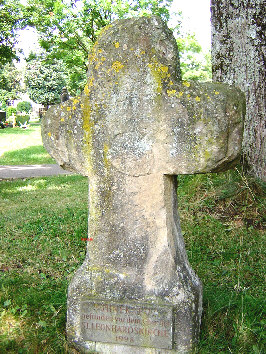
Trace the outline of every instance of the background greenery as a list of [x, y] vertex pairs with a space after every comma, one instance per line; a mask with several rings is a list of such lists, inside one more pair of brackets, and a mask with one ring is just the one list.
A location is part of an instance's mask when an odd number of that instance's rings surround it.
[[[20, 98], [22, 92], [26, 91], [34, 102], [42, 104], [46, 106], [60, 101], [60, 95], [64, 85], [72, 96], [79, 95], [85, 86], [88, 60], [88, 55], [102, 28], [117, 19], [138, 16], [157, 15], [166, 22], [170, 19], [169, 9], [173, 0], [135, 0], [131, 2], [126, 0], [113, 1], [109, 0], [28, 0], [27, 5], [20, 4], [18, 0], [0, 1], [0, 9], [4, 16], [0, 21], [0, 67], [0, 106], [4, 109], [7, 102], [11, 100]], [[180, 52], [182, 73], [184, 80], [211, 80], [211, 69], [210, 54], [203, 52], [194, 35], [190, 33], [185, 33], [182, 29], [182, 18], [181, 13], [171, 14], [172, 22], [176, 24], [173, 29], [176, 34]], [[14, 58], [21, 52], [15, 48], [17, 31], [28, 27], [34, 27], [39, 36], [39, 43], [41, 48], [32, 53], [26, 58], [27, 64], [25, 73], [17, 69], [14, 64]], [[5, 56], [1, 56], [1, 51], [8, 47], [9, 51], [5, 51]], [[26, 86], [21, 86], [22, 77]]]
[[[87, 203], [88, 187], [87, 178], [73, 175], [67, 176], [36, 178], [12, 181], [0, 181], [0, 240], [1, 244], [0, 337], [0, 353], [58, 353], [75, 352], [68, 348], [65, 336], [67, 287], [72, 276], [84, 259], [86, 243], [80, 239], [87, 237]], [[244, 175], [240, 167], [224, 173], [188, 176], [180, 176], [178, 189], [179, 207], [188, 256], [192, 266], [201, 279], [204, 288], [202, 328], [197, 353], [265, 353], [264, 279], [265, 253], [264, 247], [265, 213], [265, 185]], [[23, 134], [28, 137], [29, 131], [18, 129], [24, 133], [17, 136], [17, 140], [23, 139]]]

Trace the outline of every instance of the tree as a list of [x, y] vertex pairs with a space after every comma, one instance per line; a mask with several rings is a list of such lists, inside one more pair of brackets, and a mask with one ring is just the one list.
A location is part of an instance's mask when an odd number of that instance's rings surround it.
[[0, 21], [0, 65], [10, 63], [13, 59], [17, 58], [17, 55], [15, 47], [17, 30], [23, 28], [27, 25], [29, 18], [27, 12], [24, 7], [19, 0], [0, 0], [0, 14], [1, 12]]
[[182, 78], [184, 80], [209, 81], [211, 80], [211, 57], [210, 53], [204, 53], [201, 47], [194, 34], [188, 34], [184, 35], [179, 35], [177, 41], [180, 57], [180, 63]]
[[52, 104], [60, 102], [60, 96], [62, 89], [66, 84], [66, 74], [63, 62], [59, 60], [54, 60], [53, 63], [47, 64], [49, 63], [42, 62], [42, 57], [36, 57], [32, 56], [27, 64], [25, 76], [25, 82], [30, 99], [37, 103], [45, 105], [47, 107]]
[[20, 97], [19, 96], [20, 92], [22, 92], [20, 83], [22, 78], [22, 73], [17, 69], [13, 63], [8, 63], [8, 64], [0, 66], [0, 103], [6, 103], [10, 100], [16, 99]]
[[34, 24], [40, 36], [40, 45], [47, 51], [46, 61], [50, 62], [54, 59], [58, 59], [63, 60], [68, 74], [68, 89], [72, 95], [77, 94], [83, 89], [86, 82], [87, 61], [90, 50], [93, 44], [94, 44], [101, 29], [116, 19], [132, 16], [154, 14], [161, 16], [166, 21], [169, 17], [169, 13], [168, 9], [173, 0], [137, 0], [130, 2], [126, 0], [64, 0], [28, 0], [28, 10], [32, 15], [31, 20]]
[[29, 113], [32, 108], [32, 106], [30, 102], [26, 101], [22, 101], [18, 103], [17, 106], [17, 111], [20, 112], [24, 112]]
[[265, 31], [266, 27], [265, 4], [264, 0], [212, 0], [211, 4], [212, 26], [212, 47], [213, 79], [216, 81], [221, 81], [238, 86], [246, 94], [246, 116], [244, 130], [243, 149], [243, 153], [248, 165], [249, 171], [255, 176], [265, 181], [266, 180], [265, 161], [266, 152], [265, 145], [265, 115], [266, 111], [265, 104], [265, 85], [266, 81], [265, 72]]

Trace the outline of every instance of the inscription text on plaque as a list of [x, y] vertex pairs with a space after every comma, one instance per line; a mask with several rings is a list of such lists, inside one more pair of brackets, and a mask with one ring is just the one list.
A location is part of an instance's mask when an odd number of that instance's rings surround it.
[[81, 304], [81, 330], [84, 340], [124, 344], [136, 346], [162, 348], [163, 349], [172, 349], [173, 323], [173, 310], [172, 306], [165, 305], [157, 306], [156, 307], [148, 304], [135, 304], [113, 303], [115, 302], [108, 303], [101, 301], [83, 301]]

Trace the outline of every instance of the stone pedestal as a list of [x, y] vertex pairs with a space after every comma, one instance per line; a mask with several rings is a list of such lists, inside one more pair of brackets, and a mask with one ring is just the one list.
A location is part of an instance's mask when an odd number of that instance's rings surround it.
[[83, 264], [74, 276], [68, 291], [67, 335], [70, 343], [81, 351], [103, 353], [183, 353], [191, 351], [196, 344], [199, 332], [202, 307], [202, 291], [200, 282], [188, 263], [179, 221], [176, 190], [176, 175], [215, 172], [230, 168], [235, 164], [240, 154], [244, 111], [244, 95], [238, 90], [223, 84], [181, 82], [178, 52], [175, 39], [167, 27], [157, 17], [118, 20], [102, 32], [89, 57], [88, 81], [82, 95], [51, 108], [43, 119], [42, 134], [46, 148], [59, 164], [89, 177], [89, 222], [87, 255]]
[[[110, 182], [116, 191], [115, 195], [109, 196], [110, 201], [96, 207], [104, 211], [100, 217], [90, 221], [89, 234], [88, 252], [86, 260], [74, 277], [69, 287], [68, 299], [68, 325], [67, 330], [70, 340], [76, 344], [101, 353], [167, 353], [171, 351], [185, 352], [190, 349], [198, 337], [200, 324], [202, 296], [201, 284], [188, 263], [177, 211], [176, 180], [174, 176], [165, 176], [161, 174], [133, 177], [123, 175], [116, 170]], [[106, 193], [107, 184], [93, 185], [97, 195]], [[94, 200], [95, 196], [89, 196]]]

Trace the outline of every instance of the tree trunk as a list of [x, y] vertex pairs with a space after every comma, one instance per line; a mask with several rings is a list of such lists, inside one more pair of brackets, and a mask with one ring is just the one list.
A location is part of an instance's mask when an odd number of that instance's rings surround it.
[[265, 36], [266, 25], [265, 6], [265, 0], [211, 0], [212, 32], [212, 50], [213, 72], [213, 80], [224, 82], [238, 86], [246, 94], [246, 114], [243, 145], [243, 155], [248, 164], [248, 168], [253, 175], [265, 181], [266, 180], [265, 165], [265, 129], [265, 84], [266, 80], [265, 73], [265, 51], [266, 47]]

